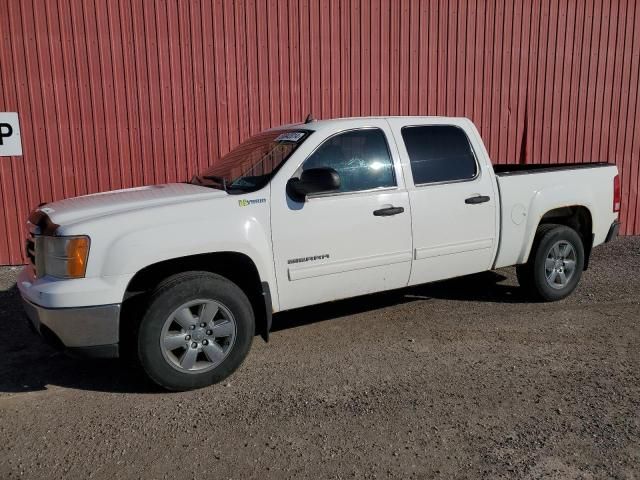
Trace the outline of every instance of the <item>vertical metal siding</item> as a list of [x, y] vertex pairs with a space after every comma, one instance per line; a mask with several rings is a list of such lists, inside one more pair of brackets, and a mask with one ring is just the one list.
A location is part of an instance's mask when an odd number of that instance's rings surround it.
[[623, 233], [640, 235], [640, 197], [638, 191], [640, 144], [639, 104], [640, 6], [636, 0], [535, 0], [523, 3], [500, 0], [101, 0], [0, 0], [0, 111], [19, 111], [24, 156], [0, 159], [0, 263], [22, 263], [23, 224], [29, 210], [40, 203], [77, 195], [138, 185], [185, 180], [250, 135], [271, 126], [300, 121], [310, 112], [321, 118], [362, 115], [465, 115], [477, 123], [494, 162], [554, 163], [601, 160], [615, 162], [621, 170], [623, 198]]

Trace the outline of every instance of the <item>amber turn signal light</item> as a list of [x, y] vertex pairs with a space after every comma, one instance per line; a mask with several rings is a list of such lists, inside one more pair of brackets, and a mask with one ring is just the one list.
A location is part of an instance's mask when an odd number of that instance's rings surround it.
[[81, 278], [85, 276], [87, 259], [89, 250], [89, 237], [76, 237], [68, 240], [66, 251], [67, 257], [67, 275], [71, 278]]

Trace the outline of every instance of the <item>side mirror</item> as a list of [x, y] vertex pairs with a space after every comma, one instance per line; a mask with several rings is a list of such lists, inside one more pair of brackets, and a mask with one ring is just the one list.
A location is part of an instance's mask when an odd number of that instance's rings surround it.
[[303, 171], [299, 179], [295, 178], [291, 178], [287, 183], [287, 192], [294, 200], [301, 201], [305, 201], [306, 197], [311, 194], [329, 192], [338, 190], [341, 184], [339, 174], [332, 168], [322, 167], [324, 168], [314, 168]]

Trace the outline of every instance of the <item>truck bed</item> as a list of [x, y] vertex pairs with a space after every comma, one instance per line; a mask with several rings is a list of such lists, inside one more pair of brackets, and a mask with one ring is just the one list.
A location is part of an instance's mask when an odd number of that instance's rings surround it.
[[613, 179], [617, 173], [615, 165], [604, 163], [581, 163], [577, 164], [493, 165], [500, 194], [500, 220], [501, 230], [498, 254], [494, 267], [525, 263], [538, 225], [545, 214], [553, 209], [576, 206], [582, 206], [588, 209], [593, 222], [592, 229], [594, 235], [593, 244], [595, 246], [603, 242], [616, 215], [612, 210], [613, 188]]
[[605, 162], [590, 162], [586, 163], [574, 163], [552, 164], [494, 164], [493, 167], [495, 174], [499, 176], [516, 175], [521, 175], [535, 173], [540, 173], [561, 170], [603, 167], [611, 166], [613, 165]]

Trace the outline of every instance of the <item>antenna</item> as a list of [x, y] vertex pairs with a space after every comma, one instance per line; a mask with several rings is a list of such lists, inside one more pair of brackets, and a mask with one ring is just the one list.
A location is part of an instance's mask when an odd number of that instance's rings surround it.
[[306, 124], [310, 123], [315, 121], [311, 113], [309, 113], [304, 122]]

